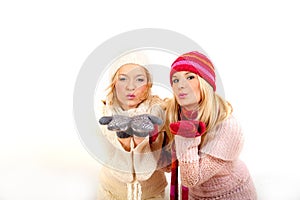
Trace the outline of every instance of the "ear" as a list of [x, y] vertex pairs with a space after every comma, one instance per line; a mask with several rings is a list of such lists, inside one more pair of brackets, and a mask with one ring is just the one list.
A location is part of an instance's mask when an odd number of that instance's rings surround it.
[[163, 122], [160, 118], [153, 115], [148, 115], [148, 117], [153, 124], [156, 124], [161, 125]]
[[102, 125], [106, 125], [110, 123], [112, 121], [113, 117], [111, 116], [103, 116], [105, 117], [101, 117], [99, 120], [99, 123]]

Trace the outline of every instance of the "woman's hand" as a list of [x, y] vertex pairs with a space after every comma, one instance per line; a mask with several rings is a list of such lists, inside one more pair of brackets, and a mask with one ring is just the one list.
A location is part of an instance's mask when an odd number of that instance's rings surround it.
[[133, 132], [130, 126], [131, 120], [131, 118], [127, 116], [121, 115], [115, 115], [111, 116], [105, 116], [100, 118], [99, 123], [102, 125], [107, 125], [107, 129], [111, 131], [116, 131], [118, 138], [128, 138], [132, 136]]
[[[162, 120], [160, 118], [153, 115], [147, 114], [143, 114], [131, 117], [121, 115], [105, 116], [100, 118], [99, 123], [102, 125], [107, 125], [107, 129], [111, 131], [116, 131], [118, 137], [121, 138], [126, 138], [130, 137], [134, 135], [138, 137], [142, 137], [143, 138], [149, 135], [154, 137], [157, 131], [157, 125], [161, 125], [162, 124]], [[139, 141], [139, 139], [136, 140]]]
[[190, 120], [180, 120], [182, 121], [175, 122], [170, 124], [170, 130], [172, 134], [181, 136], [187, 138], [194, 138], [202, 135], [206, 130], [206, 128], [205, 123], [201, 122], [202, 121]]
[[160, 118], [153, 115], [147, 114], [141, 114], [143, 115], [139, 115], [132, 117], [131, 125], [132, 131], [133, 129], [133, 134], [139, 137], [145, 137], [147, 136], [154, 131], [156, 130], [155, 125], [160, 125], [162, 124], [162, 120]]

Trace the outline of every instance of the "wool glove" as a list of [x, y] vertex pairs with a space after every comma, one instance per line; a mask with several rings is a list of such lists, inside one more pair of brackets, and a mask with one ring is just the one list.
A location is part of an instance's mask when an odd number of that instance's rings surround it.
[[132, 119], [130, 117], [122, 115], [114, 115], [112, 116], [106, 116], [102, 117], [99, 119], [99, 123], [102, 125], [107, 125], [107, 129], [111, 131], [116, 131], [117, 136], [120, 138], [127, 138], [133, 135], [133, 131], [130, 126], [130, 123]]
[[198, 145], [199, 145], [201, 141], [201, 137], [200, 136], [205, 132], [206, 128], [205, 124], [203, 122], [190, 120], [183, 120], [181, 121], [176, 122], [170, 124], [170, 129], [171, 133], [175, 135], [175, 139], [176, 155], [178, 160], [179, 158], [179, 161], [186, 162], [193, 162], [199, 159], [198, 150]]
[[147, 114], [141, 114], [143, 115], [139, 115], [132, 117], [131, 125], [132, 131], [133, 129], [133, 134], [139, 137], [145, 137], [149, 135], [152, 136], [156, 134], [157, 134], [157, 125], [161, 125], [163, 123], [161, 119], [160, 118], [153, 115]]

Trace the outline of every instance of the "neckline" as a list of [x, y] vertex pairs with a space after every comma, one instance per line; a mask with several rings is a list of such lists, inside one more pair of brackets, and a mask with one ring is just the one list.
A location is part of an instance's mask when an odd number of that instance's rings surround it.
[[192, 110], [190, 111], [180, 107], [180, 115], [181, 119], [193, 120], [197, 118], [198, 114], [198, 111], [196, 110]]

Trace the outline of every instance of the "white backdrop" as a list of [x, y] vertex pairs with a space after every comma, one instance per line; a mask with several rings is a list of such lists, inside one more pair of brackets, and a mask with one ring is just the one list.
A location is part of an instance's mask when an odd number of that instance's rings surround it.
[[300, 148], [298, 141], [300, 132], [298, 128], [300, 111], [299, 104], [300, 99], [297, 87], [300, 83], [299, 74], [300, 31], [299, 26], [300, 13], [297, 1], [223, 1], [137, 1], [111, 1], [104, 3], [96, 1], [29, 1], [0, 1], [0, 89], [1, 93], [0, 116], [1, 121], [0, 132], [0, 200], [35, 200], [39, 199], [50, 200], [86, 200], [95, 199], [98, 171], [100, 166], [86, 150], [80, 141], [74, 124], [72, 107], [74, 85], [81, 66], [90, 53], [103, 42], [120, 33], [140, 28], [160, 28], [172, 30], [181, 33], [195, 41], [207, 52], [220, 73], [225, 90], [226, 99], [233, 105], [235, 114], [243, 125], [246, 139], [242, 157], [248, 166], [257, 187], [259, 199], [266, 200], [299, 200], [300, 168], [299, 156]]

